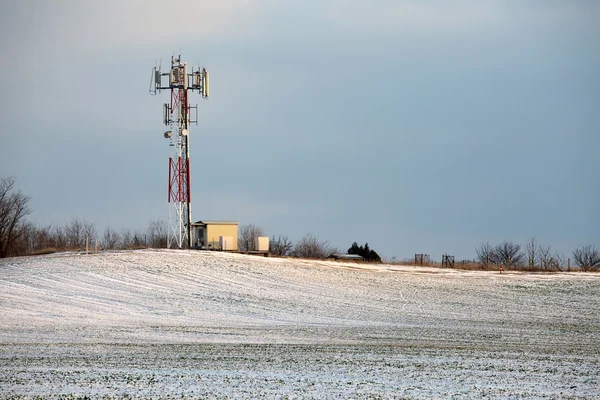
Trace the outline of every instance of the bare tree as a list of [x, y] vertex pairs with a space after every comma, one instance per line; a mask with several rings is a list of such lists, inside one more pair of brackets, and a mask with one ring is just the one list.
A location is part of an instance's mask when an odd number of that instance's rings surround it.
[[[333, 254], [345, 254], [345, 251], [343, 250], [339, 247], [329, 247], [328, 246], [326, 254], [327, 253], [326, 257], [328, 257], [332, 255]], [[380, 258], [379, 261], [381, 261]]]
[[562, 267], [567, 263], [566, 258], [562, 252], [556, 251], [552, 257], [551, 256], [550, 265], [550, 269], [556, 269], [560, 271], [562, 271]]
[[577, 249], [573, 253], [573, 257], [576, 265], [580, 267], [583, 271], [597, 271], [600, 267], [600, 251], [595, 246], [591, 245], [587, 245]]
[[147, 231], [148, 239], [148, 246], [155, 248], [167, 248], [168, 232], [168, 226], [167, 222], [161, 219], [150, 220]]
[[120, 238], [119, 248], [122, 249], [129, 249], [133, 247], [133, 236], [130, 230], [128, 229], [124, 229], [121, 233]]
[[66, 231], [64, 227], [58, 226], [56, 226], [52, 228], [51, 233], [51, 238], [52, 246], [56, 248], [56, 249], [60, 249], [63, 250], [67, 248], [67, 240]]
[[95, 225], [95, 223], [84, 220], [82, 221], [83, 225], [83, 238], [84, 244], [87, 240], [90, 246], [92, 246], [95, 240], [97, 240], [97, 233]]
[[136, 249], [142, 248], [147, 246], [146, 239], [146, 234], [142, 231], [136, 230], [133, 234], [133, 248]]
[[6, 257], [10, 255], [14, 255], [13, 247], [18, 240], [25, 234], [25, 217], [31, 213], [28, 205], [30, 198], [26, 196], [20, 191], [15, 189], [15, 178], [0, 178], [0, 258]]
[[478, 246], [475, 247], [477, 258], [479, 262], [487, 267], [491, 263], [495, 263], [494, 247], [487, 242], [483, 242]]
[[103, 238], [101, 243], [101, 247], [105, 249], [116, 249], [119, 243], [120, 239], [120, 235], [115, 231], [109, 227], [107, 227], [104, 231]]
[[25, 246], [26, 243], [27, 247], [23, 254], [47, 254], [55, 252], [58, 250], [63, 249], [56, 246], [57, 241], [54, 234], [54, 229], [52, 225], [40, 226], [36, 226], [28, 223], [27, 231], [22, 241]]
[[538, 260], [539, 254], [538, 255], [539, 246], [537, 242], [535, 237], [532, 237], [526, 241], [525, 250], [527, 256], [528, 266], [531, 270], [534, 268]]
[[42, 226], [36, 227], [33, 233], [33, 251], [52, 248], [56, 248], [56, 242], [54, 238], [52, 225]]
[[70, 222], [65, 228], [65, 233], [67, 245], [68, 249], [80, 249], [83, 247], [85, 238], [84, 233], [84, 225], [82, 221], [77, 218], [73, 218]]
[[312, 234], [307, 234], [295, 245], [292, 254], [293, 256], [303, 258], [322, 259], [327, 257], [330, 253], [329, 252], [329, 242], [320, 240]]
[[22, 255], [31, 254], [35, 249], [35, 233], [36, 229], [34, 225], [27, 221], [23, 221], [18, 228], [19, 232], [18, 238], [11, 246], [11, 255]]
[[64, 233], [65, 235], [67, 248], [72, 249], [84, 249], [87, 241], [91, 246], [91, 241], [96, 238], [96, 231], [95, 224], [84, 219], [74, 218], [70, 222], [64, 229]]
[[269, 243], [269, 250], [272, 255], [277, 256], [284, 256], [289, 255], [293, 247], [291, 240], [289, 240], [287, 236], [281, 236], [280, 234], [276, 240], [274, 235]]
[[264, 232], [262, 228], [253, 224], [241, 225], [239, 229], [238, 246], [239, 251], [254, 251], [256, 250], [255, 246], [256, 240], [259, 236], [264, 236]]
[[553, 269], [553, 260], [551, 244], [549, 243], [545, 245], [538, 245], [539, 262], [540, 266], [543, 270], [549, 270]]
[[31, 254], [39, 252], [41, 250], [48, 250], [53, 246], [51, 232], [51, 225], [38, 227], [30, 223], [26, 223], [24, 229], [24, 235], [19, 241], [19, 254]]
[[507, 268], [518, 266], [522, 265], [524, 257], [523, 253], [521, 253], [521, 245], [513, 243], [509, 241], [504, 241], [495, 247], [493, 252], [495, 256], [495, 261], [498, 263], [503, 265]]

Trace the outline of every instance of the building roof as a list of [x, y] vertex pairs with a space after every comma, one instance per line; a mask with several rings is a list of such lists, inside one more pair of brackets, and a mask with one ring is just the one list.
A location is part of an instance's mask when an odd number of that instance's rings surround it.
[[238, 221], [229, 221], [209, 220], [201, 220], [191, 224], [195, 226], [202, 225], [238, 225]]
[[359, 255], [355, 254], [347, 254], [335, 253], [330, 255], [331, 258], [341, 259], [352, 260], [363, 260], [363, 257]]

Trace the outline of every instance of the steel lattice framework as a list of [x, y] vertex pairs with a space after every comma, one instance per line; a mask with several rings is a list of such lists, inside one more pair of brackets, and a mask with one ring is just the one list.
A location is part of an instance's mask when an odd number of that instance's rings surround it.
[[[163, 123], [170, 128], [164, 134], [165, 138], [169, 139], [172, 153], [169, 158], [168, 171], [169, 235], [167, 243], [168, 248], [192, 248], [191, 213], [191, 196], [189, 130], [190, 123], [197, 123], [197, 106], [190, 106], [188, 98], [189, 91], [198, 91], [205, 99], [209, 97], [209, 75], [205, 68], [194, 70], [193, 66], [188, 74], [188, 64], [181, 61], [181, 56], [171, 58], [171, 59], [171, 67], [169, 73], [162, 73], [160, 67], [154, 67], [151, 75], [150, 93], [154, 95], [163, 90], [170, 90], [170, 103], [165, 103], [163, 107]], [[163, 86], [163, 77], [168, 77], [168, 85]], [[191, 116], [191, 111], [195, 111], [195, 118]]]

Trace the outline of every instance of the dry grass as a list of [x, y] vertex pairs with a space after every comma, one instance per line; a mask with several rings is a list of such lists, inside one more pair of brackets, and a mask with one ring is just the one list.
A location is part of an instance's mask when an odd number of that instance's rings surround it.
[[[476, 271], [500, 271], [501, 266], [497, 264], [485, 264], [472, 261], [456, 261], [454, 265], [453, 269]], [[560, 271], [557, 269], [545, 269], [539, 266], [531, 267], [527, 265], [515, 266], [508, 268], [504, 267], [503, 271], [515, 271], [530, 272], [534, 273], [538, 272], [543, 273], [555, 273]], [[439, 262], [433, 261], [428, 264], [423, 264], [415, 263], [413, 259], [408, 259], [401, 261], [385, 262], [394, 265], [425, 266], [435, 268], [449, 268], [444, 266]], [[563, 271], [567, 270], [566, 266]], [[571, 271], [575, 269], [572, 268]]]
[[148, 246], [142, 245], [132, 245], [134, 246], [129, 246], [125, 249], [130, 250], [140, 250], [149, 248]]
[[51, 254], [57, 252], [57, 249], [52, 247], [48, 247], [50, 248], [47, 248], [36, 250], [31, 253], [31, 255], [40, 255]]

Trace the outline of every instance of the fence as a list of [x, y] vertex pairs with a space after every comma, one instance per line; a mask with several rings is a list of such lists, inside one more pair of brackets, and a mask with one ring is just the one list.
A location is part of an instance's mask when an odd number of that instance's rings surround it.
[[430, 265], [430, 255], [426, 254], [415, 254], [415, 265]]
[[456, 257], [445, 254], [443, 255], [442, 256], [442, 267], [454, 268], [455, 264], [455, 258]]

